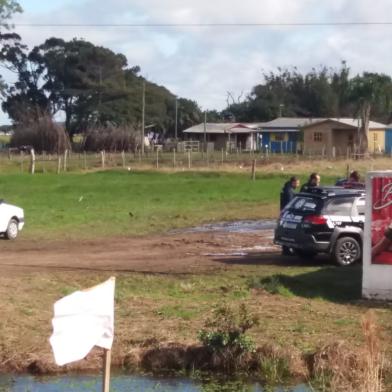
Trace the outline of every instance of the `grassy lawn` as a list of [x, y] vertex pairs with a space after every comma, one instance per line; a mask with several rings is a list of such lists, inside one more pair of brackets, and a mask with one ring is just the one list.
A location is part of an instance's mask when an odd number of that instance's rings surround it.
[[[392, 314], [388, 305], [360, 300], [361, 270], [359, 266], [345, 269], [330, 267], [285, 267], [270, 265], [244, 265], [240, 263], [211, 274], [179, 275], [174, 274], [162, 275], [129, 273], [117, 274], [116, 303], [116, 337], [113, 349], [115, 361], [121, 361], [134, 347], [146, 347], [173, 342], [187, 344], [198, 343], [197, 335], [214, 306], [226, 303], [236, 307], [244, 302], [252, 314], [259, 315], [260, 324], [249, 332], [258, 346], [269, 342], [291, 350], [296, 349], [303, 353], [310, 352], [326, 344], [345, 339], [351, 347], [358, 347], [364, 340], [361, 328], [361, 318], [368, 309], [373, 309], [383, 330], [382, 347], [390, 353], [392, 348], [389, 337], [391, 332]], [[37, 357], [51, 361], [51, 352], [47, 340], [51, 332], [52, 306], [55, 300], [77, 289], [89, 287], [107, 278], [109, 274], [64, 272], [32, 274], [17, 277], [1, 277], [2, 319], [0, 323], [0, 335], [2, 339], [1, 361], [10, 357], [20, 365]], [[279, 273], [278, 283], [271, 283]]]
[[169, 173], [109, 171], [83, 174], [70, 174], [58, 176], [53, 174], [38, 174], [33, 176], [25, 174], [0, 176], [1, 197], [13, 204], [19, 205], [25, 209], [26, 220], [25, 237], [37, 236], [41, 237], [66, 235], [80, 237], [140, 234], [155, 232], [209, 221], [248, 218], [275, 217], [277, 213], [278, 195], [284, 179], [280, 177], [267, 176], [261, 177], [255, 182], [250, 181], [248, 177], [240, 174], [200, 173]]
[[[190, 344], [197, 343], [197, 334], [215, 305], [226, 303], [237, 306], [244, 302], [252, 313], [259, 316], [260, 324], [249, 333], [258, 345], [269, 342], [305, 352], [309, 352], [327, 343], [342, 339], [354, 347], [362, 344], [361, 318], [368, 309], [373, 309], [383, 330], [382, 346], [391, 354], [392, 313], [389, 304], [361, 301], [361, 265], [343, 269], [331, 266], [317, 265], [284, 266], [266, 262], [248, 264], [239, 262], [218, 263], [215, 272], [183, 274], [118, 273], [116, 295], [116, 337], [113, 349], [114, 358], [123, 358], [135, 347], [148, 347], [155, 344], [172, 342]], [[0, 176], [1, 197], [25, 209], [26, 219], [25, 238], [57, 238], [66, 236], [80, 238], [151, 233], [213, 221], [240, 219], [273, 218], [277, 216], [280, 189], [290, 174], [259, 172], [256, 181], [250, 181], [249, 174], [217, 172], [193, 172], [107, 171], [103, 172], [55, 174], [4, 174]], [[89, 287], [109, 277], [110, 273], [64, 271], [0, 275], [0, 305], [2, 312], [0, 323], [0, 362], [30, 363], [36, 357], [53, 361], [47, 340], [51, 332], [52, 305], [59, 298], [77, 289]], [[339, 173], [324, 172], [323, 183], [332, 183]], [[308, 173], [299, 169], [300, 176], [304, 181]]]

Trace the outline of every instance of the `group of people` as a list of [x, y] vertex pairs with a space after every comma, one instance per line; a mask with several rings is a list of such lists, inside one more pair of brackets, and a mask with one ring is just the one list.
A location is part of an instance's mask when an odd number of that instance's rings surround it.
[[[290, 180], [285, 183], [281, 191], [280, 196], [280, 208], [281, 210], [294, 198], [296, 193], [295, 190], [299, 188], [300, 186], [300, 181], [298, 177], [294, 176], [290, 178]], [[348, 178], [338, 180], [335, 185], [338, 186], [343, 186], [347, 187], [354, 186], [357, 184], [360, 184], [360, 176], [358, 171], [352, 171]], [[300, 188], [300, 192], [307, 192], [312, 188], [320, 186], [321, 177], [317, 172], [311, 173], [307, 182]]]

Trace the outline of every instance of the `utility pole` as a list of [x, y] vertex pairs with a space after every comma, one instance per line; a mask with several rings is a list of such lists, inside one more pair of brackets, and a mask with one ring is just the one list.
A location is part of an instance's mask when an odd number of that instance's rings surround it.
[[282, 117], [282, 110], [284, 106], [284, 104], [280, 104], [279, 107], [279, 117]]
[[143, 80], [142, 99], [142, 120], [141, 139], [141, 152], [143, 156], [144, 154], [144, 146], [145, 128], [145, 81]]
[[207, 118], [207, 111], [205, 111], [204, 114], [204, 151], [207, 152], [207, 124], [206, 126]]
[[178, 102], [177, 97], [176, 95], [175, 104], [175, 140], [177, 143], [178, 133], [178, 124], [177, 126], [178, 120]]

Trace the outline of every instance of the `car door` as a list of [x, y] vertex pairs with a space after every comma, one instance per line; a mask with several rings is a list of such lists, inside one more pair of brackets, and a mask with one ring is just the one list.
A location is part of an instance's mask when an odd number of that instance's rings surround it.
[[9, 220], [9, 215], [7, 207], [2, 201], [0, 204], [0, 232], [5, 232], [7, 228]]
[[336, 227], [342, 227], [353, 224], [352, 223], [354, 197], [338, 197], [331, 200], [326, 206], [323, 212], [324, 215], [328, 217], [328, 226], [332, 229]]
[[359, 227], [364, 228], [365, 218], [365, 206], [366, 200], [365, 202], [365, 197], [361, 197], [356, 199], [353, 206], [353, 210], [352, 219], [355, 224]]

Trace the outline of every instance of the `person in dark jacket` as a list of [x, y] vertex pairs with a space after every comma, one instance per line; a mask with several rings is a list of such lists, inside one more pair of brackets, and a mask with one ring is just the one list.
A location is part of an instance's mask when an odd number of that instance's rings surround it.
[[295, 194], [295, 190], [299, 187], [300, 183], [299, 179], [294, 176], [290, 178], [290, 180], [285, 183], [281, 191], [280, 196], [280, 208], [282, 211], [284, 207], [294, 198]]
[[305, 192], [309, 190], [311, 188], [318, 187], [320, 184], [320, 176], [318, 173], [314, 172], [309, 176], [309, 177], [308, 181], [301, 187], [300, 192]]

